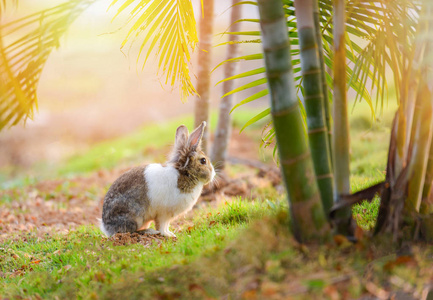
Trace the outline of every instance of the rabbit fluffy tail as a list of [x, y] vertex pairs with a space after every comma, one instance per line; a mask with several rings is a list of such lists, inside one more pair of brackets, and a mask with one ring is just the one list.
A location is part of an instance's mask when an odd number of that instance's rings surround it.
[[108, 223], [104, 223], [101, 219], [97, 219], [100, 221], [100, 228], [103, 233], [107, 236], [110, 237], [115, 234], [118, 233], [133, 232], [137, 231], [137, 223], [134, 221], [127, 218], [123, 216], [120, 216], [115, 219], [117, 220], [112, 220]]

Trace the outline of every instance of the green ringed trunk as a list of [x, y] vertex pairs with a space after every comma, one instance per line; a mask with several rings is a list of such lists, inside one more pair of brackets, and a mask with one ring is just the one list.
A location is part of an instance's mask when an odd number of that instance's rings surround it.
[[[329, 153], [332, 154], [332, 147], [331, 143], [332, 139], [332, 123], [331, 114], [329, 106], [328, 87], [326, 77], [326, 73], [324, 57], [324, 53], [320, 21], [319, 0], [313, 0], [314, 20], [316, 40], [318, 48], [319, 57], [321, 73], [321, 79], [323, 98], [324, 107], [328, 139]], [[330, 155], [331, 165], [332, 168], [332, 155]]]
[[313, 0], [295, 0], [295, 9], [298, 25], [297, 24], [300, 49], [301, 65], [303, 78], [305, 109], [306, 109], [309, 141], [317, 181], [322, 201], [326, 214], [328, 214], [333, 204], [333, 180], [330, 159], [328, 136], [328, 132], [325, 120], [325, 111], [322, 87], [320, 61], [318, 51], [318, 45], [316, 39], [316, 34], [313, 13]]
[[301, 242], [320, 240], [328, 236], [329, 229], [320, 199], [314, 173], [314, 169], [304, 131], [303, 123], [296, 92], [290, 54], [290, 46], [282, 0], [259, 0], [258, 4], [260, 16], [260, 22], [268, 83], [271, 99], [271, 109], [279, 153], [281, 167], [290, 205], [291, 219], [295, 236]]

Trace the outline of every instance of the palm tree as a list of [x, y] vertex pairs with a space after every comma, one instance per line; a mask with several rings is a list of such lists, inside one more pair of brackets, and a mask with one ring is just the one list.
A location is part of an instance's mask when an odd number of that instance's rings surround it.
[[259, 0], [260, 23], [263, 42], [263, 48], [266, 67], [266, 72], [271, 98], [271, 111], [275, 129], [280, 157], [280, 163], [289, 199], [294, 234], [300, 242], [322, 239], [327, 235], [329, 230], [316, 183], [313, 164], [304, 132], [302, 118], [297, 99], [290, 56], [290, 45], [287, 33], [286, 19], [281, 0]]
[[[408, 204], [410, 204], [411, 208], [417, 211], [420, 211], [422, 200], [424, 184], [426, 179], [426, 174], [428, 161], [432, 138], [433, 129], [432, 106], [432, 95], [430, 92], [427, 82], [421, 80], [416, 98], [416, 104], [414, 109], [413, 124], [411, 132], [412, 144], [413, 168], [415, 170], [410, 176], [408, 184]], [[427, 78], [428, 75], [427, 64], [423, 64], [424, 71], [421, 73], [423, 78]]]
[[304, 93], [304, 99], [306, 111], [306, 119], [308, 127], [308, 138], [313, 160], [316, 177], [324, 209], [328, 213], [333, 204], [333, 176], [331, 168], [328, 135], [328, 129], [326, 124], [322, 81], [321, 74], [322, 74], [317, 42], [314, 15], [314, 7], [313, 0], [295, 0], [295, 8], [299, 41]]
[[326, 78], [325, 62], [324, 55], [323, 41], [322, 30], [320, 19], [319, 0], [314, 0], [313, 3], [314, 25], [315, 31], [315, 36], [317, 44], [320, 63], [320, 74], [322, 87], [323, 101], [328, 136], [328, 140], [329, 152], [332, 166], [332, 143], [332, 125], [331, 114], [329, 106], [329, 98], [328, 94], [329, 90]]
[[[337, 102], [334, 108], [341, 110], [334, 115], [334, 130], [343, 129], [343, 133], [347, 131], [347, 104], [346, 100], [339, 104], [336, 98], [341, 96], [346, 97], [346, 83], [358, 93], [355, 101], [362, 99], [368, 102], [374, 114], [374, 106], [369, 91], [375, 91], [378, 104], [382, 103], [387, 93], [387, 87], [390, 83], [385, 72], [388, 67], [393, 71], [395, 87], [403, 86], [397, 97], [405, 97], [408, 90], [413, 92], [413, 88], [408, 88], [407, 83], [420, 77], [409, 70], [418, 66], [416, 58], [421, 59], [411, 47], [414, 43], [419, 21], [420, 1], [383, 1], [379, 0], [347, 2], [345, 9], [340, 6], [336, 8], [338, 13], [334, 13], [333, 4], [343, 3], [337, 1], [319, 0], [320, 15], [319, 19], [321, 24], [323, 40], [324, 61], [334, 74], [334, 81], [342, 86], [334, 86], [330, 80], [332, 74], [327, 74], [327, 82], [329, 86], [334, 88], [333, 103]], [[333, 214], [334, 218], [336, 209], [341, 213], [340, 209], [349, 206], [360, 194], [349, 197], [350, 187], [349, 183], [348, 134], [337, 134], [346, 138], [339, 142], [339, 137], [333, 137], [336, 142], [333, 148], [334, 157], [342, 160], [334, 163], [334, 171], [336, 175], [336, 181], [341, 187], [337, 196], [341, 201], [334, 207]], [[285, 0], [286, 14], [289, 18], [287, 23], [292, 44], [299, 45], [300, 30], [296, 30], [297, 23], [294, 16], [293, 1]], [[301, 82], [306, 79], [300, 75], [301, 68], [297, 67], [299, 63], [299, 52], [296, 48], [292, 50], [292, 61], [299, 90], [305, 95], [305, 89], [301, 89]], [[258, 79], [238, 88], [232, 92], [243, 90], [263, 84], [267, 81]], [[232, 77], [233, 79], [262, 73], [263, 69], [257, 69], [244, 72]], [[242, 101], [241, 104], [254, 100], [268, 93], [267, 88]], [[394, 138], [390, 147], [394, 144], [401, 148], [410, 149], [409, 143]], [[358, 37], [367, 41], [366, 45], [362, 47], [351, 40], [351, 36]], [[253, 54], [230, 60], [245, 59], [262, 59], [262, 56]], [[362, 193], [374, 195], [373, 191], [384, 188], [379, 184]], [[270, 140], [275, 137], [275, 130], [271, 130], [263, 138]], [[402, 132], [408, 133], [408, 127], [401, 127], [397, 132], [399, 137], [403, 137]], [[266, 115], [266, 111], [250, 120], [249, 124]], [[343, 220], [348, 220], [350, 210], [346, 209], [346, 213], [343, 212]], [[336, 54], [332, 51], [334, 42], [338, 46]], [[390, 161], [396, 162], [395, 155], [390, 155]], [[249, 42], [261, 43], [261, 40], [249, 40]], [[352, 63], [347, 65], [344, 56]], [[340, 228], [347, 228], [347, 221]], [[407, 80], [409, 74], [413, 74], [411, 80]], [[254, 35], [252, 32], [247, 32], [248, 36]], [[336, 149], [336, 144], [344, 150]], [[398, 178], [398, 173], [394, 178], [396, 182]], [[340, 33], [340, 39], [335, 35]], [[347, 18], [343, 18], [346, 11]], [[386, 201], [382, 201], [386, 207]], [[251, 22], [256, 20], [245, 20]], [[306, 114], [308, 120], [308, 110]]]
[[431, 33], [433, 29], [433, 13], [431, 1], [412, 2], [411, 13], [404, 16], [401, 28], [395, 31], [396, 40], [404, 42], [401, 47], [403, 55], [394, 57], [391, 59], [400, 59], [403, 63], [400, 70], [394, 69], [394, 76], [399, 83], [400, 104], [395, 116], [392, 128], [386, 176], [385, 181], [345, 198], [347, 204], [338, 205], [334, 209], [354, 204], [365, 199], [371, 200], [376, 193], [380, 193], [381, 201], [375, 233], [391, 233], [394, 240], [418, 238], [417, 233], [423, 238], [433, 240], [431, 229], [433, 222], [433, 217], [430, 200], [432, 173], [429, 163], [433, 130], [433, 95], [432, 91], [433, 65], [430, 50], [432, 46]]

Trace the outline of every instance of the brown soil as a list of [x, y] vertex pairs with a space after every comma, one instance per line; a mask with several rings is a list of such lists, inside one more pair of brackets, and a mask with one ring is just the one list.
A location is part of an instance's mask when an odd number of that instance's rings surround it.
[[134, 232], [136, 233], [118, 233], [111, 237], [106, 239], [107, 240], [112, 241], [114, 246], [120, 246], [134, 244], [140, 244], [146, 247], [148, 247], [154, 243], [156, 242], [156, 243], [160, 244], [165, 238], [160, 235], [151, 235], [145, 234], [138, 232]]
[[[4, 204], [0, 212], [0, 242], [5, 239], [18, 234], [34, 231], [38, 236], [54, 233], [67, 233], [79, 226], [92, 224], [98, 226], [98, 220], [101, 216], [103, 198], [110, 184], [127, 169], [102, 170], [85, 177], [77, 177], [70, 179], [60, 179], [41, 182], [23, 189], [0, 191], [0, 197], [8, 196], [13, 200], [9, 203]], [[228, 200], [233, 197], [257, 198], [257, 189], [271, 187], [279, 187], [281, 179], [277, 168], [273, 165], [267, 165], [247, 158], [257, 156], [253, 149], [257, 149], [257, 144], [245, 136], [236, 134], [235, 140], [230, 149], [230, 153], [244, 157], [242, 159], [230, 158], [234, 163], [246, 165], [245, 171], [239, 172], [232, 179], [224, 173], [220, 173], [215, 184], [205, 187], [196, 207], [198, 208], [210, 205], [216, 206], [220, 202]], [[116, 243], [140, 243], [146, 245], [156, 238], [133, 234], [113, 237]], [[171, 225], [176, 229], [188, 220], [183, 218]], [[241, 144], [241, 148], [249, 151], [238, 150]], [[193, 210], [187, 217], [194, 215]]]

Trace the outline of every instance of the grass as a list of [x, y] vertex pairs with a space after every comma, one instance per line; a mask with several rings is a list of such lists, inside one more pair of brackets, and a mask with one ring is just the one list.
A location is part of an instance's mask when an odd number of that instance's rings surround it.
[[[0, 297], [105, 299], [123, 298], [160, 299], [246, 298], [269, 299], [278, 296], [312, 299], [358, 298], [374, 287], [391, 286], [390, 290], [399, 288], [397, 281], [408, 283], [404, 289], [422, 293], [424, 286], [422, 281], [433, 277], [431, 247], [415, 246], [411, 255], [403, 261], [396, 256], [386, 240], [360, 243], [353, 247], [348, 241], [307, 248], [295, 242], [289, 233], [287, 221], [287, 202], [273, 187], [260, 189], [260, 196], [257, 200], [235, 199], [217, 207], [198, 210], [193, 220], [187, 220], [179, 229], [176, 240], [170, 239], [154, 240], [149, 246], [140, 243], [121, 245], [102, 237], [99, 229], [93, 226], [84, 226], [76, 231], [38, 238], [35, 233], [10, 238], [0, 246]], [[160, 148], [171, 142], [173, 133], [179, 122], [190, 126], [191, 121], [186, 119], [161, 126], [145, 127], [127, 137], [101, 143], [88, 151], [66, 161], [57, 172], [63, 176], [83, 174], [145, 159], [164, 159]], [[354, 192], [384, 179], [390, 118], [385, 115], [381, 124], [371, 123], [369, 109], [361, 105], [351, 120], [351, 140], [352, 144], [351, 163], [352, 170], [351, 183]], [[363, 202], [353, 208], [354, 218], [365, 231], [374, 227], [379, 201], [377, 197], [372, 203]], [[55, 194], [68, 195], [73, 184], [66, 181], [51, 192]], [[235, 122], [243, 124], [251, 114], [235, 116]], [[233, 166], [228, 173], [243, 172], [243, 166]], [[0, 201], [7, 204], [15, 197], [7, 194]], [[148, 150], [149, 139], [155, 148], [154, 152]]]
[[[26, 243], [20, 242], [9, 249], [8, 254], [26, 258], [9, 268], [16, 268], [23, 263], [25, 275], [7, 280], [0, 291], [5, 296], [44, 298], [115, 299], [121, 297], [127, 299], [198, 299], [223, 297], [269, 299], [281, 295], [303, 299], [348, 298], [358, 298], [373, 287], [378, 288], [390, 277], [397, 287], [399, 280], [405, 282], [405, 289], [422, 292], [426, 281], [433, 274], [431, 248], [414, 246], [412, 255], [402, 259], [393, 254], [393, 249], [383, 241], [370, 245], [360, 244], [356, 247], [344, 244], [339, 246], [327, 245], [306, 248], [296, 243], [289, 234], [286, 213], [278, 209], [274, 211], [263, 203], [240, 201], [233, 205], [207, 212], [197, 218], [194, 227], [180, 234], [177, 241], [167, 240], [160, 244], [155, 244], [148, 248], [139, 245], [115, 246], [101, 239], [99, 234], [91, 228], [84, 228], [65, 237], [60, 236], [43, 245], [29, 239]], [[31, 265], [31, 255], [39, 255], [41, 262]]]
[[373, 229], [376, 223], [376, 219], [377, 219], [380, 202], [380, 198], [376, 196], [371, 203], [365, 201], [355, 206], [354, 207], [352, 212], [354, 218], [357, 222], [358, 226], [360, 226], [364, 230], [369, 231]]
[[[209, 255], [225, 247], [227, 243], [238, 235], [240, 230], [246, 227], [252, 220], [262, 218], [273, 209], [265, 202], [259, 201], [249, 202], [239, 199], [216, 209], [203, 210], [193, 221], [191, 226], [184, 228], [177, 235], [177, 240], [166, 239], [161, 243], [154, 242], [148, 249], [139, 244], [134, 244], [122, 246], [115, 246], [113, 242], [101, 237], [99, 229], [93, 226], [85, 226], [67, 235], [56, 235], [42, 239], [30, 234], [26, 238], [12, 239], [8, 242], [0, 246], [0, 271], [4, 274], [13, 274], [0, 280], [0, 295], [19, 295], [23, 296], [28, 295], [53, 296], [68, 289], [75, 290], [77, 284], [84, 288], [75, 295], [83, 297], [103, 282], [117, 282], [126, 272], [134, 272], [138, 270], [151, 271], [160, 268], [164, 268], [177, 264], [187, 264], [201, 255]], [[74, 281], [69, 283], [66, 279], [69, 273], [74, 273]]]
[[[382, 181], [385, 179], [385, 174], [388, 150], [388, 143], [393, 114], [389, 111], [383, 114], [380, 121], [372, 119], [370, 109], [366, 103], [358, 103], [355, 109], [355, 113], [350, 117], [351, 139], [351, 182], [352, 192], [356, 192]], [[376, 197], [371, 203], [365, 202], [354, 206], [352, 212], [355, 219], [360, 227], [365, 230], [370, 230], [374, 228], [379, 208], [380, 200]]]

